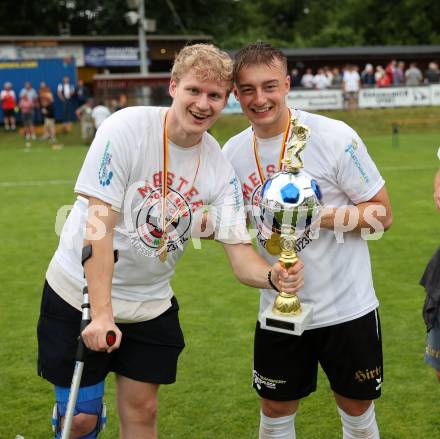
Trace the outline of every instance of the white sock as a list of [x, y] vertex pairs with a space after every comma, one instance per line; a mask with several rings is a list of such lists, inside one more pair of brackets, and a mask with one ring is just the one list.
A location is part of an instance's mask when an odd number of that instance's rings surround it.
[[276, 418], [272, 418], [267, 416], [260, 412], [260, 418], [259, 439], [296, 439], [296, 436], [294, 424], [296, 413], [292, 415], [283, 417]]
[[375, 417], [374, 404], [373, 401], [369, 407], [361, 416], [351, 416], [347, 414], [341, 409], [338, 406], [338, 411], [341, 417], [343, 432], [343, 439], [380, 439], [379, 432]]

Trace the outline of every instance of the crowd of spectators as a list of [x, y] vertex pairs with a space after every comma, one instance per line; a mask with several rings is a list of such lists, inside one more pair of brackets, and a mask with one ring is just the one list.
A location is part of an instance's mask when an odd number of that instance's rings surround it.
[[437, 62], [430, 62], [428, 67], [423, 74], [416, 62], [411, 62], [407, 69], [404, 61], [398, 61], [393, 59], [384, 67], [381, 65], [374, 66], [368, 62], [360, 73], [358, 65], [348, 64], [341, 70], [337, 67], [330, 68], [326, 66], [318, 68], [314, 74], [312, 68], [306, 68], [302, 76], [297, 68], [292, 69], [290, 75], [292, 89], [300, 88], [321, 90], [326, 89], [334, 89], [338, 88], [343, 90], [344, 103], [346, 110], [354, 110], [357, 106], [357, 98], [360, 88], [377, 87], [406, 86], [417, 86], [425, 84], [434, 84], [440, 82], [440, 70]]
[[33, 87], [30, 81], [26, 81], [17, 98], [12, 82], [6, 82], [0, 95], [4, 127], [5, 131], [17, 131], [17, 119], [21, 122], [23, 135], [27, 141], [37, 139], [36, 125], [41, 126], [41, 139], [56, 143], [55, 99], [59, 99], [62, 106], [62, 132], [66, 133], [70, 132], [72, 120], [76, 117], [80, 120], [82, 137], [85, 144], [90, 144], [96, 130], [106, 117], [127, 105], [127, 97], [123, 94], [111, 101], [111, 108], [106, 107], [103, 102], [95, 102], [83, 81], [79, 79], [75, 87], [70, 81], [69, 77], [65, 76], [54, 91], [44, 82], [40, 82], [38, 93]]
[[358, 73], [361, 87], [381, 87], [405, 85], [408, 86], [415, 86], [425, 84], [440, 83], [440, 70], [437, 62], [430, 62], [426, 71], [422, 72], [414, 61], [406, 68], [405, 62], [392, 60], [385, 67], [381, 65], [374, 66], [368, 63], [361, 72], [357, 65], [347, 64], [344, 68], [340, 69], [337, 67], [330, 68], [326, 66], [318, 68], [314, 74], [312, 68], [306, 68], [302, 76], [297, 68], [293, 68], [290, 75], [292, 88], [322, 89], [333, 88], [342, 88], [347, 71], [352, 77], [354, 72]]

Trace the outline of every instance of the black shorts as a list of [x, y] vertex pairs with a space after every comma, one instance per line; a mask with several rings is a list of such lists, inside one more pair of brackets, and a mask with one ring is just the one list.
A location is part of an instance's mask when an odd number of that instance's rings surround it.
[[327, 376], [333, 391], [347, 398], [363, 400], [377, 399], [380, 395], [383, 378], [383, 362], [380, 323], [378, 311], [375, 310], [360, 318], [332, 326], [305, 331], [300, 337], [262, 329], [258, 321], [255, 334], [253, 385], [259, 395], [265, 399], [281, 401], [297, 400], [305, 397], [316, 390], [318, 362]]
[[[103, 380], [110, 371], [137, 381], [160, 384], [169, 384], [175, 382], [178, 356], [184, 347], [184, 340], [178, 317], [179, 305], [173, 296], [170, 308], [162, 314], [154, 319], [139, 323], [117, 324], [122, 333], [122, 339], [120, 347], [111, 353], [88, 351], [85, 360], [81, 386], [87, 386], [95, 384]], [[81, 317], [81, 312], [69, 305], [55, 293], [46, 281], [44, 286], [40, 314], [37, 331], [38, 335], [38, 374], [52, 383], [62, 387], [69, 387], [73, 374]]]
[[3, 113], [4, 117], [6, 117], [10, 118], [11, 117], [15, 117], [15, 110], [13, 109], [3, 109]]

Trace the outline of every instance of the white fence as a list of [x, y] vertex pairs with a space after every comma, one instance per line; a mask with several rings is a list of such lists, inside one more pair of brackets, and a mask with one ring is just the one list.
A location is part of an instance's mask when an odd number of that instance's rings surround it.
[[[402, 107], [425, 106], [436, 106], [440, 105], [440, 83], [435, 85], [411, 87], [364, 88], [360, 90], [359, 94], [358, 103], [359, 108], [379, 108]], [[287, 100], [289, 106], [304, 110], [327, 110], [332, 109], [337, 110], [343, 109], [343, 95], [341, 89], [313, 90], [302, 89], [290, 91]], [[226, 107], [223, 113], [241, 113], [241, 109], [232, 92]]]

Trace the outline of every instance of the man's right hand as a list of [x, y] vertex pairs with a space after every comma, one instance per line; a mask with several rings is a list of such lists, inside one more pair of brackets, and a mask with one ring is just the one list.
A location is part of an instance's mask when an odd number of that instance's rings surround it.
[[[105, 351], [109, 353], [119, 348], [121, 342], [122, 334], [121, 332], [112, 319], [102, 317], [95, 317], [87, 327], [83, 330], [81, 335], [84, 342], [88, 349], [95, 351]], [[116, 335], [116, 341], [112, 346], [108, 346], [106, 338], [109, 331], [113, 331]]]

